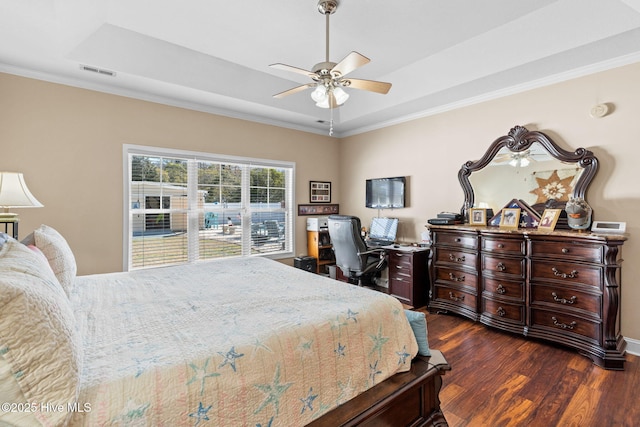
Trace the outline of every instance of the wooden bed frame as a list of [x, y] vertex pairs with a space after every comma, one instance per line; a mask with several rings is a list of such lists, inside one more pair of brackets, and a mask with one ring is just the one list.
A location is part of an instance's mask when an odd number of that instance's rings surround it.
[[326, 414], [308, 425], [310, 427], [366, 426], [449, 426], [440, 408], [439, 394], [442, 384], [442, 376], [451, 368], [440, 351], [431, 350], [432, 356], [428, 357], [418, 356], [413, 360], [410, 371], [397, 374], [393, 376]]

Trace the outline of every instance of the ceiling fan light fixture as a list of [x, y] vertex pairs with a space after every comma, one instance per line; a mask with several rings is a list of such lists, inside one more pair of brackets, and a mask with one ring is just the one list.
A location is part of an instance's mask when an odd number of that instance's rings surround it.
[[311, 98], [318, 104], [324, 102], [328, 104], [328, 92], [326, 86], [322, 85], [318, 85], [315, 90], [311, 92]]
[[341, 105], [348, 100], [349, 96], [342, 88], [338, 87], [334, 87], [333, 90], [333, 94], [338, 105]]

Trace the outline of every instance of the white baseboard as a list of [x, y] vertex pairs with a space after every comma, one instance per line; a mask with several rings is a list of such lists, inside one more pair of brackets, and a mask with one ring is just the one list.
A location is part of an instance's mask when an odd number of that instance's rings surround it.
[[625, 338], [625, 340], [627, 344], [626, 351], [631, 354], [638, 356], [640, 356], [640, 340], [631, 339], [629, 338]]

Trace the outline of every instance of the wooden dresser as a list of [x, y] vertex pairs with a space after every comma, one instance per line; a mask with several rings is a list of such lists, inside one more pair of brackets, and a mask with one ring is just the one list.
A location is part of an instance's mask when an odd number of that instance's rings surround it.
[[429, 225], [432, 237], [433, 263], [429, 307], [431, 311], [452, 312], [500, 329], [562, 344], [576, 349], [605, 369], [624, 370], [625, 342], [620, 332], [620, 290], [621, 248], [626, 238], [620, 235], [598, 235], [587, 232], [561, 231], [546, 233], [531, 230], [503, 231], [496, 227], [444, 226]]

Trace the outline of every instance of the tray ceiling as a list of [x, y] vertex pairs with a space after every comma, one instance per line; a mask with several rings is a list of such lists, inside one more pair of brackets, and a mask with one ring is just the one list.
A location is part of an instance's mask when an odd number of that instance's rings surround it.
[[[314, 106], [309, 90], [276, 100], [272, 95], [308, 81], [304, 76], [269, 68], [269, 64], [280, 62], [307, 69], [325, 58], [325, 19], [316, 9], [316, 0], [243, 1], [95, 0], [0, 0], [0, 71], [86, 88], [317, 133], [327, 133], [330, 111]], [[333, 113], [335, 136], [346, 136], [629, 63], [640, 61], [640, 0], [532, 0], [524, 2], [510, 0], [462, 1], [409, 0], [394, 2], [375, 0], [341, 0], [338, 10], [331, 17], [331, 60], [337, 62], [353, 50], [371, 58], [371, 63], [352, 72], [351, 77], [392, 82], [391, 90], [387, 96], [348, 88], [350, 99]]]

